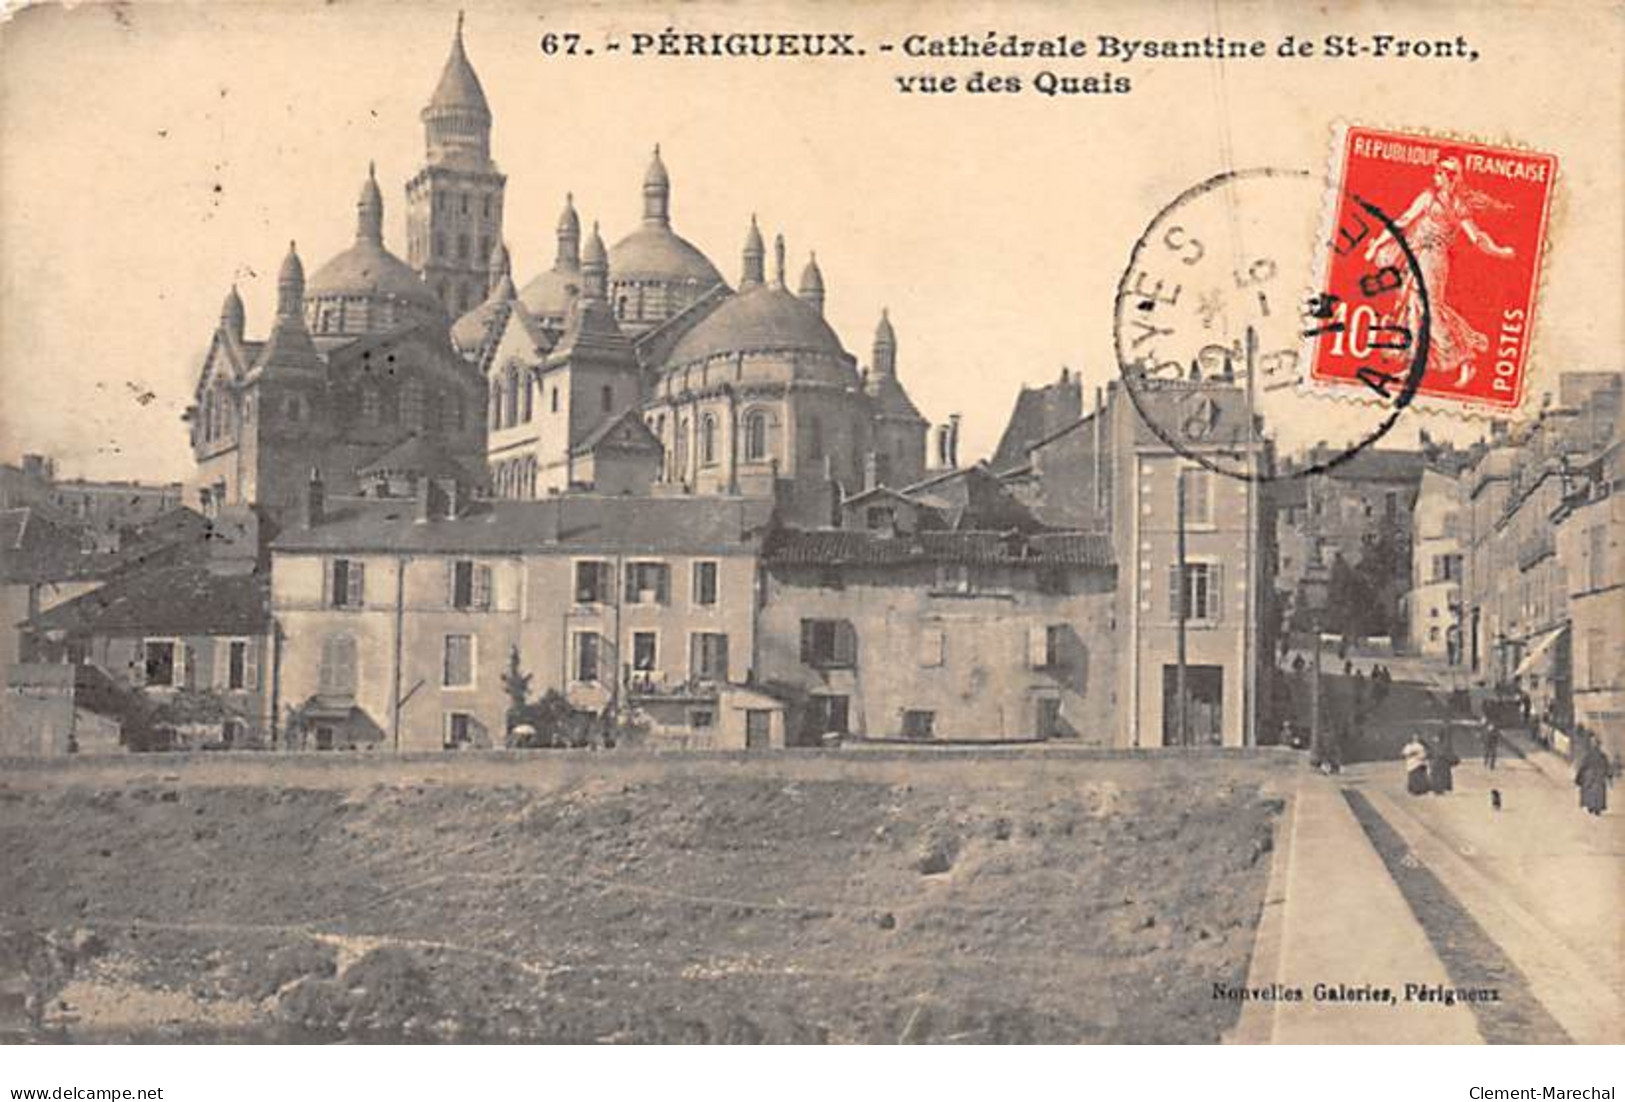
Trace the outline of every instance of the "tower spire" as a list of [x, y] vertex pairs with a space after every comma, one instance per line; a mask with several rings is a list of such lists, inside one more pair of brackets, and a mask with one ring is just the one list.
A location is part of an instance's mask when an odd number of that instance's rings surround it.
[[230, 334], [240, 343], [245, 336], [246, 318], [244, 305], [235, 284], [233, 282], [223, 303], [220, 321], [221, 329]]
[[764, 262], [765, 250], [755, 214], [752, 214], [750, 225], [743, 251], [742, 274], [740, 284], [740, 291], [764, 284]]
[[464, 13], [459, 12], [451, 50], [435, 89], [421, 116], [426, 128], [426, 139], [430, 161], [469, 159], [479, 162], [489, 162], [489, 139], [492, 116], [481, 84], [465, 52], [463, 33]]
[[581, 269], [583, 280], [583, 300], [602, 301], [607, 297], [607, 255], [596, 220], [582, 254]]
[[875, 372], [888, 375], [895, 375], [897, 345], [896, 334], [890, 321], [888, 309], [883, 308], [880, 320], [875, 331], [872, 353], [872, 365]]
[[822, 315], [825, 301], [825, 288], [822, 274], [816, 259], [816, 253], [812, 252], [801, 275], [798, 290], [798, 296], [816, 309]]
[[775, 285], [780, 288], [786, 288], [786, 248], [784, 236], [781, 232], [775, 235], [774, 256], [775, 262], [774, 277]]
[[660, 155], [660, 146], [656, 144], [643, 183], [644, 211], [643, 222], [647, 225], [666, 227], [670, 225], [669, 203], [670, 199], [670, 179]]
[[358, 217], [357, 224], [357, 240], [367, 240], [382, 244], [383, 199], [376, 178], [375, 162], [370, 161], [367, 178], [362, 187], [357, 204]]
[[290, 247], [279, 269], [278, 280], [277, 319], [302, 318], [302, 311], [305, 280], [302, 262], [297, 253], [296, 242], [290, 240]]
[[565, 205], [557, 224], [557, 251], [554, 269], [560, 271], [572, 271], [579, 270], [581, 263], [581, 230], [579, 217], [573, 205], [573, 193], [567, 192]]

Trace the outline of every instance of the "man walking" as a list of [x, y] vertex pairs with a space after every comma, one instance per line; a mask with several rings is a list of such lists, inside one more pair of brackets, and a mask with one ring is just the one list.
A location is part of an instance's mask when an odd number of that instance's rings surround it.
[[1483, 764], [1488, 769], [1493, 771], [1496, 767], [1500, 737], [1498, 728], [1493, 724], [1486, 722], [1483, 735]]

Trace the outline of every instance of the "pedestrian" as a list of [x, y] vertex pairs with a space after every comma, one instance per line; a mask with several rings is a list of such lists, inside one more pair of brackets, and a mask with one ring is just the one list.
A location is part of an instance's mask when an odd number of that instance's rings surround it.
[[1580, 807], [1592, 816], [1601, 816], [1607, 807], [1607, 787], [1613, 781], [1611, 767], [1607, 757], [1594, 737], [1587, 737], [1585, 751], [1576, 770], [1575, 783], [1579, 788]]
[[1452, 769], [1460, 761], [1453, 753], [1448, 735], [1441, 735], [1428, 757], [1427, 767], [1429, 787], [1436, 794], [1444, 794], [1453, 790]]
[[1428, 748], [1419, 735], [1415, 733], [1402, 749], [1402, 755], [1405, 765], [1407, 777], [1406, 782], [1407, 791], [1414, 796], [1429, 792], [1428, 757]]
[[1493, 724], [1486, 723], [1483, 732], [1483, 763], [1488, 770], [1495, 770], [1497, 761], [1500, 737], [1498, 728]]

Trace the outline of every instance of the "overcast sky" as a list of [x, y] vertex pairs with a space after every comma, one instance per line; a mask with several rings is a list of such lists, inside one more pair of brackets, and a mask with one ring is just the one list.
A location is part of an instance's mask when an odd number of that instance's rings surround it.
[[[1134, 241], [1160, 206], [1187, 186], [1232, 165], [1325, 166], [1331, 125], [1338, 118], [1515, 140], [1558, 155], [1562, 170], [1534, 353], [1541, 370], [1619, 368], [1622, 343], [1621, 18], [1606, 4], [1481, 10], [1476, 23], [1439, 4], [1363, 5], [1321, 14], [1286, 6], [1173, 5], [1157, 16], [1130, 7], [893, 5], [876, 13], [857, 6], [711, 7], [548, 4], [546, 17], [517, 5], [469, 7], [465, 42], [494, 111], [494, 155], [507, 175], [507, 235], [520, 285], [552, 260], [554, 223], [567, 189], [611, 244], [638, 223], [642, 172], [657, 141], [673, 178], [673, 223], [734, 282], [749, 214], [788, 239], [792, 278], [815, 248], [828, 286], [828, 315], [848, 348], [865, 363], [879, 310], [888, 305], [900, 339], [899, 373], [931, 421], [962, 411], [968, 459], [992, 449], [1020, 386], [1052, 381], [1066, 364], [1096, 385], [1113, 376], [1112, 295]], [[405, 256], [403, 184], [424, 158], [420, 112], [448, 54], [456, 8], [424, 4], [146, 4], [27, 10], [0, 31], [0, 452], [54, 453], [68, 474], [177, 479], [191, 466], [181, 417], [228, 284], [236, 280], [247, 303], [249, 335], [264, 335], [273, 305], [276, 264], [294, 237], [310, 272], [353, 239], [355, 195], [373, 159], [386, 197], [386, 244]], [[852, 30], [869, 45], [916, 30], [1045, 33], [1200, 36], [1216, 26], [1234, 37], [1384, 32], [1473, 39], [1479, 62], [1057, 62], [1056, 72], [1130, 76], [1132, 94], [1048, 99], [1040, 95], [906, 96], [894, 92], [893, 74], [920, 71], [1035, 73], [1042, 62], [914, 62], [895, 53], [839, 62], [633, 58], [628, 53], [548, 58], [538, 45], [544, 31], [579, 31], [584, 45], [660, 30]]]

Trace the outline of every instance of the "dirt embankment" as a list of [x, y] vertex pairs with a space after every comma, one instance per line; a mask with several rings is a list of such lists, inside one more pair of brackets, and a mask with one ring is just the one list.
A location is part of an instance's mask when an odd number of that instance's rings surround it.
[[1234, 1017], [1235, 1004], [1209, 999], [1212, 983], [1243, 980], [1265, 882], [1276, 802], [1260, 796], [1259, 772], [1213, 763], [1139, 762], [1092, 770], [1038, 770], [1015, 784], [800, 779], [744, 769], [655, 780], [607, 775], [554, 788], [403, 784], [351, 789], [179, 784], [142, 778], [94, 787], [0, 786], [0, 988], [14, 1031], [87, 1040], [414, 1040], [564, 1042], [1214, 1041]]

